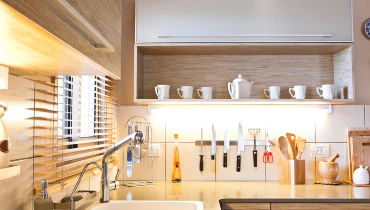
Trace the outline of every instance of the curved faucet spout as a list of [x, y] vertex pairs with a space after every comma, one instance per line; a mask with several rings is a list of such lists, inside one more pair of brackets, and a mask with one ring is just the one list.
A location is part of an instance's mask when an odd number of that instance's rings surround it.
[[107, 150], [104, 154], [103, 156], [102, 163], [103, 170], [102, 174], [101, 189], [102, 196], [100, 200], [101, 203], [104, 203], [109, 202], [110, 198], [109, 197], [109, 183], [108, 179], [109, 175], [108, 161], [110, 156], [119, 149], [123, 147], [126, 143], [131, 142], [135, 145], [136, 144], [142, 144], [144, 141], [143, 133], [140, 131], [136, 131], [131, 134], [116, 143], [109, 148]]

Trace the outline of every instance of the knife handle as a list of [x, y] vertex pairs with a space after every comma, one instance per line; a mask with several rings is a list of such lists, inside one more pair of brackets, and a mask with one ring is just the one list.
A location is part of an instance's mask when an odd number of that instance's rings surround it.
[[211, 155], [211, 173], [215, 173], [216, 171], [216, 169], [215, 166], [216, 168], [215, 163], [215, 155]]
[[223, 167], [227, 167], [227, 153], [224, 153], [223, 160]]
[[253, 150], [253, 159], [254, 167], [257, 167], [257, 150]]
[[199, 168], [200, 172], [203, 172], [203, 156], [205, 155], [199, 155], [200, 157], [200, 161]]
[[241, 156], [239, 155], [237, 155], [237, 166], [236, 171], [238, 172], [242, 171], [240, 170], [241, 162]]

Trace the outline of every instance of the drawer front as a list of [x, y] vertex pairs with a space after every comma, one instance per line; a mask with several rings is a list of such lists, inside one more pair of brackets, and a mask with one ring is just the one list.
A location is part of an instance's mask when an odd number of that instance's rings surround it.
[[197, 1], [179, 0], [175, 1], [169, 0], [136, 0], [136, 43], [155, 42], [352, 42], [352, 0], [238, 0], [225, 1], [223, 0], [203, 0]]

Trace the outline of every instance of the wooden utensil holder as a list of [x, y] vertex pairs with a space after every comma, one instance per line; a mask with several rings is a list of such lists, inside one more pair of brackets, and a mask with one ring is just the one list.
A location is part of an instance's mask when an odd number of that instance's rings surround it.
[[283, 167], [283, 183], [288, 184], [305, 184], [305, 160], [284, 160]]

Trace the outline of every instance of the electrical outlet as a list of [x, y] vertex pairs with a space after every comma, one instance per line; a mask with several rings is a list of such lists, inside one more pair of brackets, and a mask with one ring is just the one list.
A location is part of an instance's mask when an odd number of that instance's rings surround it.
[[160, 156], [160, 144], [151, 144], [151, 148], [149, 144], [150, 149], [149, 147], [148, 151], [148, 156], [151, 156], [156, 157]]
[[329, 144], [314, 144], [316, 145], [311, 145], [311, 156], [314, 157], [329, 157]]

